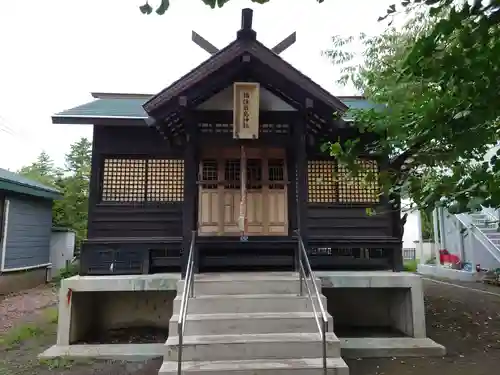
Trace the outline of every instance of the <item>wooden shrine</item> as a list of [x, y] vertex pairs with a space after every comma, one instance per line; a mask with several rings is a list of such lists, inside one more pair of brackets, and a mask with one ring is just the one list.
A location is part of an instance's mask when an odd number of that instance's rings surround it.
[[[313, 268], [330, 270], [337, 269], [402, 269], [402, 241], [399, 226], [399, 211], [392, 210], [376, 183], [365, 180], [365, 173], [379, 174], [387, 160], [367, 157], [359, 160], [364, 166], [361, 173], [354, 177], [333, 158], [320, 150], [325, 141], [360, 137], [349, 122], [338, 118], [349, 109], [341, 99], [330, 94], [278, 56], [286, 41], [270, 50], [258, 41], [252, 26], [252, 10], [244, 9], [242, 16], [242, 26], [233, 42], [220, 51], [203, 39], [212, 57], [156, 95], [112, 94], [95, 94], [95, 101], [53, 116], [54, 123], [93, 123], [94, 131], [88, 231], [88, 238], [82, 249], [82, 274], [129, 274], [178, 271], [184, 267], [194, 232], [198, 270], [288, 270], [294, 268], [298, 230], [307, 247]], [[366, 208], [373, 208], [381, 214], [369, 216]]]

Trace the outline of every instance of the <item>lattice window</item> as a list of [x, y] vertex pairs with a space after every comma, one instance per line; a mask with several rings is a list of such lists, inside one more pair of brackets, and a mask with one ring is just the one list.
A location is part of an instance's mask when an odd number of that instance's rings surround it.
[[321, 160], [315, 161], [308, 161], [308, 201], [312, 203], [333, 203], [337, 201], [337, 186], [335, 177], [336, 173], [336, 165], [335, 161]]
[[260, 127], [260, 132], [265, 134], [269, 133], [282, 134], [288, 134], [289, 132], [289, 124], [261, 124]]
[[101, 200], [103, 202], [168, 202], [183, 201], [184, 168], [184, 164], [183, 160], [168, 159], [130, 159], [110, 158], [104, 160], [103, 170]]
[[202, 161], [201, 169], [202, 189], [217, 189], [218, 185], [217, 186], [218, 176], [218, 165], [217, 160], [208, 159]]
[[248, 189], [262, 189], [262, 159], [247, 159], [247, 167], [246, 184]]
[[378, 168], [377, 163], [372, 160], [359, 160], [358, 163], [360, 170], [354, 175], [344, 166], [338, 165], [338, 190], [339, 188], [338, 201], [341, 203], [375, 203], [379, 201]]
[[318, 160], [316, 161], [308, 161], [308, 201], [312, 203], [377, 203], [379, 199], [378, 174], [378, 167], [376, 162], [372, 160], [359, 160], [360, 170], [355, 174], [351, 173], [347, 167], [339, 165], [333, 160]]
[[240, 186], [240, 169], [241, 167], [239, 159], [229, 159], [225, 161], [224, 171], [225, 187], [227, 189], [238, 189]]
[[[285, 180], [285, 163], [283, 159], [268, 159], [268, 167], [269, 181], [271, 182], [269, 186], [270, 189], [276, 189], [280, 190], [284, 189], [286, 181]], [[277, 183], [271, 183], [275, 181]]]
[[134, 159], [105, 159], [104, 164], [102, 187], [102, 201], [109, 202], [141, 202], [145, 200], [146, 160]]
[[390, 257], [391, 252], [390, 250], [381, 248], [351, 248], [323, 247], [319, 247], [313, 246], [309, 248], [308, 253], [312, 256], [325, 256], [340, 257], [354, 259], [381, 259]]
[[147, 201], [163, 202], [166, 201], [174, 202], [183, 200], [184, 182], [184, 164], [183, 160], [157, 159], [148, 160], [147, 179]]
[[210, 134], [228, 134], [233, 132], [233, 124], [208, 123], [199, 123], [198, 126], [199, 130], [201, 133]]

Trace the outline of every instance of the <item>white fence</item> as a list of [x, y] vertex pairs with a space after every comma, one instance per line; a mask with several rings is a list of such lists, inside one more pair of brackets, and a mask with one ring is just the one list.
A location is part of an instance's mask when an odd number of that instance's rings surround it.
[[406, 260], [416, 260], [416, 248], [403, 248], [403, 259]]

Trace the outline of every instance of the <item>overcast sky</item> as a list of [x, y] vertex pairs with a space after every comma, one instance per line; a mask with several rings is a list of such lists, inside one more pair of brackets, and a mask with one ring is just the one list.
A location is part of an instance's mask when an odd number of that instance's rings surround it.
[[191, 42], [191, 30], [195, 30], [220, 49], [233, 40], [240, 25], [241, 8], [248, 7], [254, 8], [254, 28], [260, 41], [271, 48], [292, 32], [297, 30], [297, 42], [282, 54], [283, 58], [335, 95], [356, 94], [335, 84], [338, 72], [320, 53], [330, 46], [331, 35], [356, 35], [362, 32], [372, 35], [379, 33], [382, 27], [376, 20], [384, 12], [391, 0], [325, 0], [323, 4], [317, 4], [315, 0], [274, 0], [263, 6], [252, 3], [248, 0], [233, 0], [222, 9], [211, 10], [199, 0], [171, 0], [170, 10], [163, 16], [141, 14], [138, 8], [144, 0], [0, 0], [0, 167], [15, 170], [33, 161], [43, 149], [61, 165], [70, 143], [82, 136], [91, 137], [91, 126], [53, 125], [50, 117], [54, 113], [92, 100], [90, 91], [115, 92], [156, 93], [206, 59], [209, 55]]

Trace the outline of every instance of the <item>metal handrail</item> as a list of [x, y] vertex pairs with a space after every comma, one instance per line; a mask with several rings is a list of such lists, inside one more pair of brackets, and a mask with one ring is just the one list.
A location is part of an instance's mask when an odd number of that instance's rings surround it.
[[185, 324], [187, 313], [188, 302], [190, 297], [194, 297], [194, 275], [195, 253], [195, 247], [196, 231], [192, 231], [191, 244], [190, 244], [187, 268], [186, 270], [186, 274], [184, 278], [184, 284], [179, 315], [178, 322], [178, 375], [181, 375], [182, 371], [183, 338]]
[[[296, 230], [298, 238], [298, 258], [300, 287], [300, 296], [303, 296], [303, 284], [305, 285], [312, 307], [315, 319], [322, 341], [323, 367], [324, 375], [327, 375], [327, 351], [326, 334], [328, 331], [328, 320], [317, 285], [314, 279], [312, 269], [308, 257], [308, 255], [299, 230]], [[313, 288], [319, 307], [322, 319], [322, 322], [320, 322], [311, 291], [311, 289], [308, 283], [308, 274], [311, 278]]]
[[[464, 226], [469, 229], [469, 234], [476, 238], [487, 250], [494, 258], [500, 261], [500, 250], [499, 246], [492, 242], [492, 240], [475, 224], [473, 222], [470, 217], [467, 217], [468, 220], [464, 220], [464, 216], [467, 214], [459, 214], [455, 215], [456, 219]], [[492, 251], [491, 248], [495, 249], [496, 252]]]
[[488, 225], [490, 223], [497, 223], [499, 222], [499, 218], [493, 213], [491, 208], [482, 206], [482, 210], [480, 211], [481, 213], [486, 215], [489, 216], [490, 219], [494, 219], [491, 221], [487, 221]]

